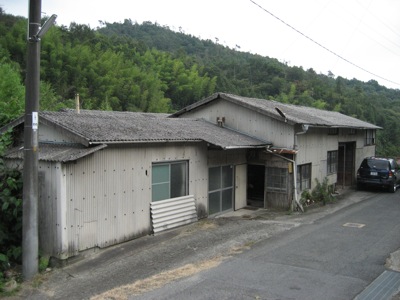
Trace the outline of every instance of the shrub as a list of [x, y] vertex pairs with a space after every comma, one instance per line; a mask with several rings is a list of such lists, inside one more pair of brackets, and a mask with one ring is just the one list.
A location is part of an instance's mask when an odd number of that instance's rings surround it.
[[321, 184], [318, 179], [314, 179], [316, 180], [316, 187], [312, 190], [311, 195], [311, 199], [316, 202], [322, 202], [324, 206], [325, 205], [329, 202], [331, 202], [334, 198], [332, 195], [333, 191], [333, 187], [328, 184], [328, 178], [325, 177]]
[[3, 134], [0, 138], [0, 211], [1, 215], [0, 222], [0, 273], [9, 268], [11, 263], [20, 263], [22, 254], [21, 246], [22, 242], [22, 175], [20, 171], [7, 168], [4, 163], [3, 157], [5, 149], [10, 143], [10, 138], [9, 134]]

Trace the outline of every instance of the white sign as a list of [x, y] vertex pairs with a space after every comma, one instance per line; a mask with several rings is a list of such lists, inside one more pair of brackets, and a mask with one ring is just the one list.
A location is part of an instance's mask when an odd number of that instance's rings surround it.
[[32, 128], [33, 130], [37, 130], [38, 128], [39, 117], [38, 116], [38, 112], [32, 112]]

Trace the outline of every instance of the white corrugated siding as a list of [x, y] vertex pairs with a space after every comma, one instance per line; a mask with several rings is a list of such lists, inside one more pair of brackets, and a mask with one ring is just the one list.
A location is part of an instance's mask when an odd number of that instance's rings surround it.
[[151, 204], [151, 214], [153, 229], [154, 233], [156, 233], [169, 229], [198, 221], [196, 209], [195, 200], [194, 195], [189, 195], [185, 196], [166, 200], [153, 202]]
[[171, 144], [167, 145], [154, 145], [150, 148], [144, 146], [114, 148], [110, 147], [97, 152], [74, 163], [65, 164], [67, 215], [68, 240], [69, 256], [75, 255], [80, 251], [95, 247], [105, 247], [145, 235], [153, 232], [150, 207], [151, 201], [151, 177], [152, 163], [163, 161], [187, 160], [189, 164], [189, 193], [196, 196], [196, 204], [206, 208], [208, 180], [207, 163], [207, 149], [205, 144], [176, 145]]
[[266, 116], [255, 111], [232, 103], [227, 101], [219, 100], [204, 106], [200, 109], [195, 109], [184, 114], [183, 117], [188, 117], [203, 118], [215, 124], [218, 117], [225, 117], [225, 126], [264, 140], [280, 146], [289, 148], [293, 147], [294, 135], [293, 126], [275, 119], [267, 117]]
[[[43, 189], [43, 205], [41, 210], [45, 213], [45, 223], [53, 227], [46, 232], [46, 236], [54, 241], [47, 246], [49, 254], [62, 259], [77, 255], [80, 251], [96, 247], [105, 247], [116, 244], [155, 232], [159, 232], [161, 228], [170, 228], [192, 222], [208, 215], [208, 164], [219, 165], [243, 163], [245, 159], [245, 151], [215, 151], [209, 152], [205, 143], [185, 144], [172, 144], [113, 147], [109, 146], [105, 149], [92, 154], [77, 161], [64, 164], [44, 164], [42, 170], [46, 179]], [[171, 209], [163, 207], [158, 217], [154, 229], [151, 217], [151, 179], [152, 163], [179, 160], [187, 160], [189, 164], [189, 194], [193, 195], [179, 200]], [[190, 204], [184, 204], [187, 199]], [[52, 236], [56, 231], [58, 236]], [[177, 219], [171, 223], [170, 219]]]

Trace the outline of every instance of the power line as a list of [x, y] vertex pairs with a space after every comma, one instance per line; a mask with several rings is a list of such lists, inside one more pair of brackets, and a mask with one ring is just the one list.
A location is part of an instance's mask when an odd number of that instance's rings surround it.
[[285, 25], [296, 32], [320, 47], [339, 58], [340, 59], [365, 72], [368, 73], [373, 76], [381, 79], [386, 81], [400, 86], [400, 83], [395, 82], [391, 80], [387, 79], [372, 72], [354, 63], [333, 51], [313, 39], [294, 27], [283, 20], [254, 1], [250, 0], [253, 4], [257, 6], [264, 11]]

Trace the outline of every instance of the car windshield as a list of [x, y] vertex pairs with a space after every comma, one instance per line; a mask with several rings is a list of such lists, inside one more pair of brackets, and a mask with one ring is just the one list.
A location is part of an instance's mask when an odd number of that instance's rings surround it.
[[363, 168], [367, 168], [382, 169], [389, 170], [389, 162], [385, 160], [369, 159], [367, 159], [363, 161], [362, 166]]

